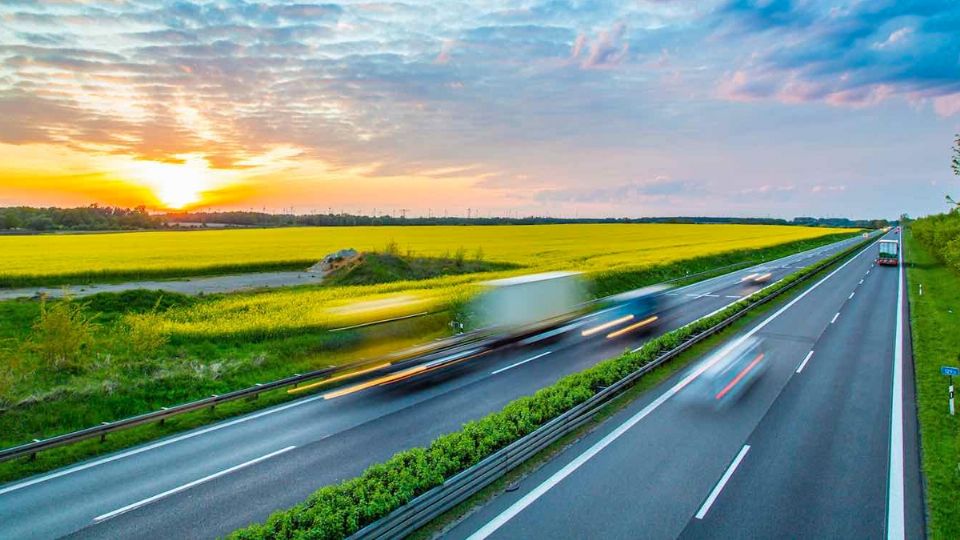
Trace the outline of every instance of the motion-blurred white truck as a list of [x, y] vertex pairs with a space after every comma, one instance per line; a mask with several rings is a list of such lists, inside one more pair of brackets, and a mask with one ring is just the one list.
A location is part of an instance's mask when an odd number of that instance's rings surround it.
[[474, 310], [477, 327], [503, 334], [509, 334], [535, 330], [562, 323], [576, 315], [586, 299], [586, 292], [580, 272], [548, 272], [490, 281], [483, 283], [485, 289], [475, 301]]

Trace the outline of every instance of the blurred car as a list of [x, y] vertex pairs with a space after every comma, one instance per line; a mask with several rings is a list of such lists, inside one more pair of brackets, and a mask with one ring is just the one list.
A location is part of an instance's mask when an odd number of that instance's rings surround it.
[[696, 401], [716, 407], [727, 406], [735, 402], [755, 383], [765, 370], [768, 364], [762, 340], [755, 337], [749, 337], [726, 346], [705, 359], [701, 366], [707, 366], [700, 375], [690, 386], [690, 396]]
[[745, 284], [750, 285], [765, 285], [771, 281], [772, 277], [772, 272], [755, 272], [743, 277], [740, 281]]
[[669, 287], [662, 285], [655, 285], [611, 296], [604, 299], [602, 303], [604, 307], [592, 316], [586, 323], [581, 331], [581, 336], [588, 337], [595, 334], [603, 334], [609, 339], [616, 338], [641, 329], [648, 330], [655, 327], [660, 320], [660, 314], [670, 305], [666, 293]]

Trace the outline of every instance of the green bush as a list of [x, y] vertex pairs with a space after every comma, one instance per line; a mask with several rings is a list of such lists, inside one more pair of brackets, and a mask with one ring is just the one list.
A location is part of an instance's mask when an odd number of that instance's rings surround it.
[[374, 522], [496, 451], [532, 432], [545, 423], [594, 395], [600, 387], [609, 386], [686, 340], [710, 328], [736, 313], [759, 302], [861, 247], [862, 244], [796, 273], [751, 297], [744, 299], [716, 314], [649, 341], [638, 350], [598, 364], [582, 372], [569, 375], [529, 396], [514, 400], [502, 409], [481, 419], [464, 424], [461, 430], [437, 438], [427, 448], [416, 448], [400, 452], [384, 463], [371, 466], [358, 477], [317, 491], [304, 502], [292, 508], [274, 513], [266, 522], [235, 531], [231, 537], [244, 540], [302, 538], [327, 539], [343, 538]]
[[910, 226], [914, 237], [932, 251], [935, 257], [956, 271], [960, 271], [960, 211], [953, 211], [948, 213], [924, 217], [913, 221]]
[[39, 318], [33, 328], [32, 340], [29, 346], [45, 361], [50, 368], [76, 371], [83, 369], [90, 356], [88, 353], [94, 342], [94, 318], [87, 314], [82, 305], [67, 298], [58, 301], [42, 303]]

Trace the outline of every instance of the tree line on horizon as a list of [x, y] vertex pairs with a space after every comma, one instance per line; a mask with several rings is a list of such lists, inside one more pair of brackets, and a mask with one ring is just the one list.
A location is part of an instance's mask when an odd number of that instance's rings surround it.
[[0, 209], [0, 231], [29, 233], [67, 231], [147, 230], [216, 227], [369, 226], [407, 225], [419, 226], [440, 225], [514, 225], [600, 223], [746, 224], [813, 226], [824, 227], [880, 228], [891, 224], [886, 219], [858, 220], [835, 218], [796, 217], [791, 220], [775, 218], [711, 217], [581, 218], [561, 218], [532, 216], [519, 218], [495, 217], [399, 217], [387, 215], [371, 216], [347, 214], [275, 214], [247, 211], [201, 212], [183, 212], [160, 214], [152, 214], [143, 206], [130, 209], [117, 207], [93, 205], [79, 208], [59, 208], [9, 207]]

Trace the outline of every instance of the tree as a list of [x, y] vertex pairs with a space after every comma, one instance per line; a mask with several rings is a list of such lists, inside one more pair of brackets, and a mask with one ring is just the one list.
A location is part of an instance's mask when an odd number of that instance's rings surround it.
[[956, 134], [955, 137], [953, 153], [952, 164], [952, 169], [955, 175], [960, 176], [960, 134]]
[[[955, 137], [953, 152], [951, 163], [952, 170], [955, 175], [960, 176], [960, 134], [956, 134]], [[960, 207], [960, 202], [956, 201], [949, 195], [946, 196], [946, 201], [953, 206], [955, 210]]]

